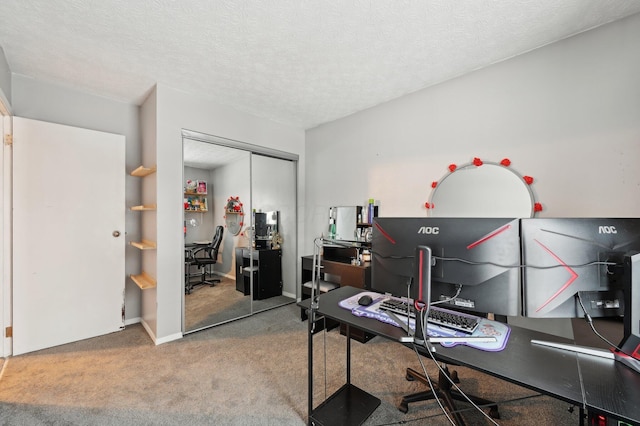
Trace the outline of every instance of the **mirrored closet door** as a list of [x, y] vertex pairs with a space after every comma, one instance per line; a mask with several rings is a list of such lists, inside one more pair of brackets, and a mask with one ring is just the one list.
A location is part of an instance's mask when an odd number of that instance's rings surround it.
[[296, 300], [296, 255], [297, 227], [296, 192], [297, 156], [222, 138], [183, 130], [184, 244], [184, 332], [189, 333], [237, 319]]

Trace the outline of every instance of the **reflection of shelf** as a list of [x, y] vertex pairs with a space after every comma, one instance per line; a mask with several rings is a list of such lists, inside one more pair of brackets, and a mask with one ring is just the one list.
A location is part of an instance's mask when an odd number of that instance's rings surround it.
[[134, 206], [130, 208], [133, 211], [150, 211], [158, 209], [156, 204], [150, 204], [148, 205], [144, 205]]
[[194, 193], [190, 194], [185, 192], [184, 205], [184, 212], [190, 212], [203, 213], [208, 211], [208, 203], [206, 193]]
[[156, 243], [148, 240], [143, 240], [140, 242], [131, 242], [130, 244], [133, 246], [138, 248], [142, 250], [156, 249]]
[[156, 172], [156, 166], [150, 167], [151, 168], [146, 168], [142, 166], [139, 166], [138, 168], [131, 172], [132, 177], [133, 176], [142, 177], [152, 174]]
[[140, 273], [142, 274], [135, 275], [131, 274], [130, 277], [141, 289], [145, 289], [152, 288], [156, 287], [156, 280], [145, 272]]

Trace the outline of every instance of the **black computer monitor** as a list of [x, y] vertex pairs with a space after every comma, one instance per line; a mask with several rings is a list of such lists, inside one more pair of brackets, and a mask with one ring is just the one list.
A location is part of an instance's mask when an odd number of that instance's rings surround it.
[[640, 251], [640, 218], [529, 218], [521, 221], [523, 277], [523, 315], [529, 317], [545, 317], [568, 318], [585, 316], [576, 296], [578, 292], [588, 314], [592, 317], [621, 317], [624, 313], [623, 279], [624, 275], [624, 255], [632, 251]]
[[640, 218], [537, 218], [521, 220], [522, 261], [523, 265], [523, 315], [530, 317], [584, 317], [610, 317], [623, 316], [624, 336], [614, 353], [615, 358], [640, 373]]
[[510, 218], [390, 218], [380, 217], [374, 219], [372, 246], [372, 290], [401, 297], [409, 295], [414, 300], [418, 298], [418, 286], [408, 284], [415, 281], [415, 251], [417, 246], [428, 246], [431, 250], [432, 259], [431, 276], [431, 301], [440, 301], [450, 299], [457, 294], [456, 298], [438, 306], [463, 310], [481, 314], [490, 312], [502, 315], [518, 315], [520, 311], [520, 255], [519, 220]]

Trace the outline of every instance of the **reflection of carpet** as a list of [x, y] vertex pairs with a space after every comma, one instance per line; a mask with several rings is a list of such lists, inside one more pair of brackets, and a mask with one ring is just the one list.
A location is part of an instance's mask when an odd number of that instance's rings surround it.
[[244, 296], [242, 292], [236, 290], [234, 279], [219, 277], [222, 281], [214, 286], [204, 285], [195, 287], [190, 294], [185, 294], [185, 331], [192, 331], [248, 315], [252, 312], [257, 312], [296, 301], [290, 297], [278, 296], [263, 300], [254, 300], [252, 307], [250, 296]]

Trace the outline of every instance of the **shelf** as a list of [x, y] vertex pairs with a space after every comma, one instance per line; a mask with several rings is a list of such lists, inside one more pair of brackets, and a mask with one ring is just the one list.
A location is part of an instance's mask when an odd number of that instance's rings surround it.
[[184, 210], [185, 213], [201, 213], [208, 212], [208, 209], [202, 209], [198, 210]]
[[156, 249], [156, 243], [148, 240], [143, 240], [140, 242], [131, 242], [130, 244], [133, 246], [142, 250], [145, 250]]
[[206, 193], [188, 192], [184, 192], [184, 195], [191, 196], [205, 196], [208, 194]]
[[141, 289], [156, 288], [156, 280], [145, 272], [140, 273], [142, 274], [135, 275], [131, 274], [130, 277]]
[[157, 205], [155, 204], [151, 204], [149, 205], [144, 205], [134, 206], [130, 208], [133, 211], [152, 211], [157, 209]]
[[139, 166], [138, 168], [131, 172], [132, 177], [133, 176], [142, 177], [152, 174], [156, 172], [156, 166], [150, 167], [151, 168], [146, 168], [142, 166]]

